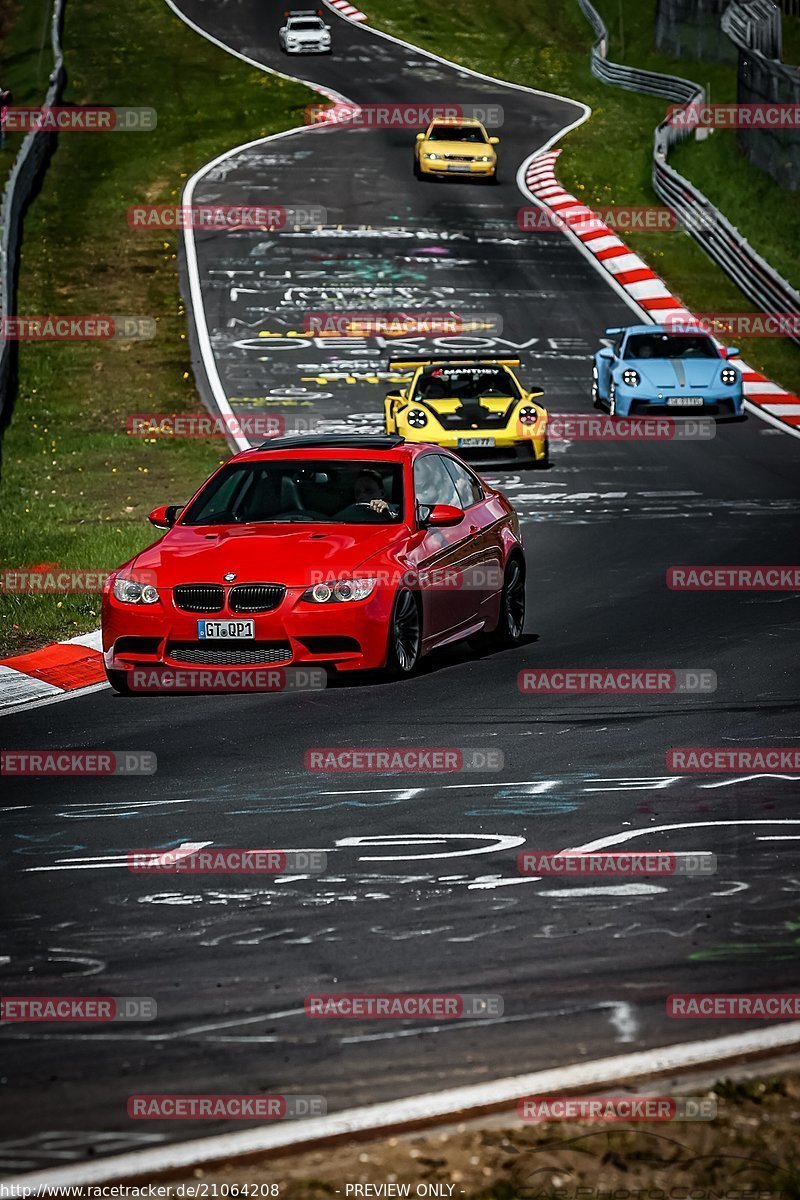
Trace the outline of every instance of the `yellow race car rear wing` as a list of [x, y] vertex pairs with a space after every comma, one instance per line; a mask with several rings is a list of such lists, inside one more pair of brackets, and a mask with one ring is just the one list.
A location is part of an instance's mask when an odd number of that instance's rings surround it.
[[435, 357], [414, 360], [404, 359], [390, 359], [388, 365], [389, 369], [415, 370], [429, 366], [449, 366], [456, 367], [460, 365], [499, 365], [511, 367], [517, 367], [521, 365], [521, 360], [517, 358], [486, 357], [482, 356], [470, 357]]

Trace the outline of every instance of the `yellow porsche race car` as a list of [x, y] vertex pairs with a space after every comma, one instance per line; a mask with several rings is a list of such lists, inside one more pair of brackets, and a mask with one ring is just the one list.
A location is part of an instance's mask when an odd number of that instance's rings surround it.
[[419, 360], [389, 360], [389, 370], [413, 373], [409, 383], [385, 396], [385, 427], [388, 434], [399, 434], [408, 441], [434, 443], [453, 450], [463, 457], [474, 457], [486, 460], [516, 458], [530, 465], [542, 466], [548, 463], [547, 411], [539, 401], [544, 392], [540, 389], [524, 389], [511, 368], [520, 366], [520, 360], [488, 357], [456, 357]]
[[498, 183], [497, 154], [495, 148], [499, 143], [499, 137], [489, 136], [483, 124], [476, 119], [458, 118], [439, 118], [432, 121], [425, 132], [417, 135], [414, 156], [414, 173], [419, 178], [465, 175], [481, 177], [492, 183]]

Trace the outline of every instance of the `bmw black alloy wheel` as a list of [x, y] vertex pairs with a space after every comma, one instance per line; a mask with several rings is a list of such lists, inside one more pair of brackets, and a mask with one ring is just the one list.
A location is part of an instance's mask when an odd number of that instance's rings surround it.
[[394, 607], [391, 638], [391, 665], [400, 674], [411, 674], [416, 666], [420, 656], [421, 642], [421, 625], [419, 608], [415, 596], [409, 591], [403, 591], [398, 595]]

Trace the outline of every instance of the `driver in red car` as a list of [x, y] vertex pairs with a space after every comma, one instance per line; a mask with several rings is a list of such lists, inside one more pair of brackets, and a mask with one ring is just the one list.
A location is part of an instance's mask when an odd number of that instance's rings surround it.
[[377, 472], [370, 470], [365, 470], [357, 476], [354, 485], [354, 500], [356, 504], [366, 504], [374, 511], [378, 513], [385, 513], [393, 517], [398, 515], [397, 506], [389, 503], [386, 498], [384, 484]]

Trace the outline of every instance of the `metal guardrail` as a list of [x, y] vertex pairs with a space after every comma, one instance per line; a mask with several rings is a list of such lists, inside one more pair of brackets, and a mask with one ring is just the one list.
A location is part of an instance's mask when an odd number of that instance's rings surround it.
[[[781, 11], [771, 0], [732, 0], [721, 19], [722, 29], [737, 52], [737, 96], [740, 103], [767, 106], [785, 106], [785, 111], [796, 111], [800, 103], [800, 68], [781, 62]], [[794, 122], [785, 127], [740, 130], [738, 134], [739, 147], [750, 162], [773, 177], [779, 185], [788, 190], [800, 191], [800, 134]]]
[[[17, 343], [3, 336], [7, 318], [16, 315], [18, 256], [24, 211], [44, 171], [55, 144], [55, 133], [30, 131], [24, 138], [6, 184], [0, 206], [0, 346], [0, 430], [7, 424], [9, 399], [15, 387]], [[53, 65], [48, 88], [43, 104], [47, 108], [56, 105], [61, 98], [66, 79], [61, 40], [65, 0], [55, 0], [51, 20], [51, 41]]]
[[[722, 215], [702, 192], [667, 163], [670, 148], [694, 133], [692, 125], [673, 123], [669, 116], [656, 127], [654, 139], [652, 182], [655, 192], [676, 214], [680, 223], [713, 261], [717, 263], [751, 301], [765, 312], [800, 313], [800, 294], [762, 257], [752, 248], [740, 232]], [[589, 0], [577, 0], [596, 36], [591, 53], [591, 69], [594, 76], [609, 85], [663, 97], [682, 105], [706, 103], [704, 87], [686, 79], [618, 64], [608, 61], [608, 31], [600, 15]], [[800, 344], [800, 334], [792, 339]]]
[[767, 58], [777, 60], [781, 59], [782, 39], [781, 11], [772, 0], [750, 0], [745, 4], [739, 4], [734, 0], [721, 16], [720, 25], [722, 29], [741, 50], [758, 52]]
[[608, 31], [600, 15], [589, 0], [579, 0], [579, 6], [595, 32], [596, 38], [591, 54], [591, 66], [592, 74], [606, 84], [662, 97], [683, 103], [693, 100], [704, 100], [705, 93], [703, 88], [689, 80], [610, 62], [607, 57], [608, 45]]

